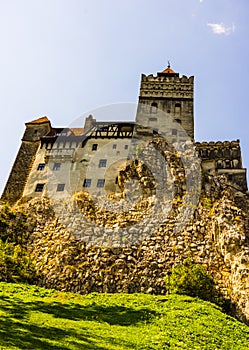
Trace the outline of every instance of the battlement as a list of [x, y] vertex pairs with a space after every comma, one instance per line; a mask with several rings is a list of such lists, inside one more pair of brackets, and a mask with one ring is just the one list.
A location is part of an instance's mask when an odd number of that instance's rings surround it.
[[156, 77], [152, 74], [147, 75], [143, 74], [141, 76], [141, 81], [144, 82], [150, 82], [154, 83], [159, 82], [165, 83], [163, 82], [180, 83], [193, 84], [194, 82], [194, 76], [187, 77], [187, 76], [183, 75], [180, 78], [178, 73], [176, 73], [177, 75], [178, 76], [166, 74], [161, 73], [157, 73]]
[[150, 96], [150, 98], [162, 98], [160, 97], [168, 98], [166, 97], [173, 98], [182, 98], [187, 99], [185, 98], [193, 99], [193, 94], [194, 78], [193, 76], [189, 77], [189, 78], [183, 75], [182, 77], [177, 76], [161, 75], [159, 72], [156, 77], [151, 74], [147, 76], [143, 74], [141, 77], [140, 96], [144, 96], [146, 97]]
[[201, 142], [203, 143], [197, 142], [195, 144], [199, 154], [203, 161], [210, 160], [217, 160], [217, 169], [226, 168], [241, 168], [242, 164], [240, 144], [240, 140], [233, 140], [233, 141]]
[[202, 167], [204, 174], [208, 174], [225, 175], [230, 183], [236, 186], [238, 190], [243, 192], [247, 191], [246, 169], [242, 167], [242, 160], [240, 144], [240, 140], [232, 140], [234, 141], [200, 142], [196, 142], [195, 144], [199, 155], [202, 160]]

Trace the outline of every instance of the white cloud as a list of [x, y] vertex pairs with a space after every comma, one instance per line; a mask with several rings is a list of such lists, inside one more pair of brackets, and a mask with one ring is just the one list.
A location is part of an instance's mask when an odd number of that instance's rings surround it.
[[216, 34], [221, 35], [219, 34], [229, 35], [235, 32], [235, 26], [233, 23], [232, 26], [228, 26], [224, 25], [221, 21], [221, 23], [207, 23], [207, 26], [209, 26], [214, 34]]

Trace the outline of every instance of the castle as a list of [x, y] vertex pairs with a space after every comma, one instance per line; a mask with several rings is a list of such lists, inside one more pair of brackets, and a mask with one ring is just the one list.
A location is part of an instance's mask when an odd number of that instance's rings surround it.
[[125, 160], [129, 158], [132, 145], [131, 140], [139, 138], [149, 138], [158, 133], [173, 145], [189, 141], [193, 142], [200, 158], [203, 175], [203, 179], [216, 175], [225, 175], [229, 184], [237, 191], [243, 193], [247, 192], [246, 171], [242, 166], [241, 152], [239, 140], [219, 142], [195, 142], [194, 135], [194, 77], [180, 76], [169, 66], [155, 76], [142, 74], [137, 112], [135, 122], [99, 122], [91, 115], [85, 119], [85, 125], [81, 128], [54, 128], [46, 116], [26, 123], [26, 128], [23, 136], [21, 145], [4, 190], [1, 199], [13, 204], [23, 197], [29, 198], [49, 195], [59, 197], [67, 193], [74, 193], [84, 190], [88, 191], [93, 190], [114, 193], [120, 191], [118, 177], [121, 169], [123, 169]]
[[245, 169], [243, 168], [239, 140], [219, 142], [194, 142], [194, 77], [180, 76], [168, 66], [165, 70], [154, 75], [142, 75], [135, 122], [99, 122], [90, 114], [79, 127], [55, 128], [47, 117], [43, 117], [27, 123], [20, 148], [1, 198], [5, 202], [18, 205], [27, 217], [28, 251], [35, 264], [35, 283], [44, 287], [80, 293], [99, 292], [142, 292], [160, 294], [165, 293], [165, 280], [173, 267], [190, 257], [194, 262], [202, 265], [214, 278], [223, 295], [231, 301], [233, 314], [249, 324], [249, 294], [248, 290], [249, 264], [249, 227], [248, 210], [249, 204]]

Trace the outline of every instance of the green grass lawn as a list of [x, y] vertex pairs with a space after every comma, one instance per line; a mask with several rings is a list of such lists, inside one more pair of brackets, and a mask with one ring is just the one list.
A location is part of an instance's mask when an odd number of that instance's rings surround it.
[[22, 284], [0, 283], [0, 349], [48, 349], [53, 350], [76, 349], [102, 350], [167, 349], [203, 349], [249, 349], [249, 327], [222, 313], [218, 307], [210, 303], [186, 296], [172, 295], [166, 297], [140, 294], [97, 294], [81, 295], [50, 290]]

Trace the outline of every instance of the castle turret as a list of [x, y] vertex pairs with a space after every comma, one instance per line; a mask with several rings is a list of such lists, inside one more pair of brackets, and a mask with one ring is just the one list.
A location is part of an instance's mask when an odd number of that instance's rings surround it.
[[96, 122], [96, 119], [90, 114], [85, 120], [84, 128], [84, 132], [85, 132], [91, 129]]
[[[175, 73], [169, 63], [167, 68], [155, 76], [151, 74], [147, 76], [142, 73], [139, 98], [139, 105], [136, 122], [144, 126], [148, 126], [154, 129], [158, 129], [162, 132], [171, 135], [173, 140], [179, 140], [181, 136], [178, 128], [172, 127], [172, 122], [179, 123], [186, 132], [189, 137], [194, 141], [194, 121], [193, 104], [194, 82], [194, 76], [188, 77], [185, 76], [179, 77], [179, 73]], [[143, 104], [146, 104], [146, 111], [143, 111]], [[163, 111], [160, 116], [157, 114]]]
[[17, 200], [21, 198], [22, 194], [36, 155], [38, 149], [40, 145], [40, 138], [46, 134], [51, 130], [51, 126], [50, 122], [47, 117], [43, 117], [36, 120], [26, 123], [26, 128], [23, 136], [21, 145], [18, 154], [14, 163], [9, 177], [1, 198], [1, 199], [10, 203], [10, 204], [14, 204]]

